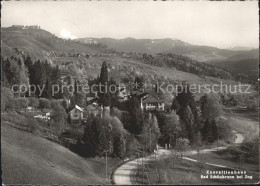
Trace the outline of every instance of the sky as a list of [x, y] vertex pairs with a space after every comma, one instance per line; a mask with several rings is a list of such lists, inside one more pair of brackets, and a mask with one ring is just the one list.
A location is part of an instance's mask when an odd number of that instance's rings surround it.
[[247, 1], [241, 2], [237, 1], [219, 2], [200, 1], [192, 2], [174, 1], [176, 2], [154, 1], [144, 1], [140, 2], [134, 1], [56, 1], [8, 1], [2, 2], [2, 17], [1, 21], [2, 27], [14, 25], [38, 25], [42, 28], [60, 37], [73, 39], [86, 37], [103, 38], [107, 37], [119, 39], [130, 37], [140, 39], [154, 39], [169, 38], [182, 40], [191, 44], [212, 46], [220, 48], [226, 48], [238, 46], [253, 47], [258, 48], [259, 44], [259, 29], [258, 6], [257, 1]]

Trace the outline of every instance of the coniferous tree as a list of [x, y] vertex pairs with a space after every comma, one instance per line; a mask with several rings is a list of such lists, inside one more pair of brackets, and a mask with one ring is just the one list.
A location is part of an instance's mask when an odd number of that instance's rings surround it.
[[150, 112], [146, 117], [144, 121], [144, 124], [142, 128], [142, 135], [141, 133], [143, 145], [145, 146], [145, 149], [151, 151], [156, 148], [155, 147], [157, 143], [157, 141], [160, 135], [160, 131], [158, 125], [157, 118], [153, 115]]
[[174, 111], [178, 112], [180, 108], [180, 106], [177, 100], [174, 98], [172, 102], [172, 104], [171, 109], [176, 110]]
[[[4, 59], [2, 58], [1, 70], [2, 74], [2, 81], [6, 86], [21, 85], [23, 85], [28, 86], [29, 84], [28, 70], [26, 66], [25, 67], [24, 62], [22, 59], [12, 56], [10, 58]], [[14, 89], [15, 92], [18, 92], [18, 90], [17, 86], [15, 86]]]
[[134, 86], [134, 90], [141, 90], [143, 87], [143, 80], [144, 82], [143, 77], [136, 77], [135, 79]]
[[202, 97], [201, 98], [201, 105], [202, 121], [204, 124], [203, 128], [201, 129], [203, 140], [204, 140], [211, 143], [215, 141], [217, 138], [219, 134], [218, 133], [219, 131], [217, 126], [216, 119], [219, 118], [222, 113], [222, 107], [220, 103], [220, 98], [218, 95], [214, 94], [207, 94]]
[[46, 81], [44, 85], [44, 89], [41, 97], [48, 98], [46, 99], [51, 99], [52, 97], [52, 88], [51, 81], [49, 77], [46, 77]]
[[218, 136], [218, 131], [215, 119], [209, 120], [211, 119], [207, 119], [205, 122], [203, 127], [201, 131], [203, 140], [210, 143], [215, 142], [213, 141], [217, 140]]
[[122, 158], [124, 157], [125, 153], [125, 140], [123, 134], [120, 134], [114, 137], [114, 152], [115, 156]]
[[194, 140], [194, 134], [198, 131], [195, 131], [195, 123], [194, 116], [189, 106], [185, 106], [187, 107], [181, 109], [179, 112], [180, 118], [185, 127], [188, 139], [189, 139], [192, 144]]
[[82, 87], [78, 81], [75, 81], [74, 86], [74, 94], [75, 104], [81, 106], [81, 107], [85, 106], [85, 96], [82, 90]]
[[9, 84], [9, 80], [10, 78], [8, 77], [12, 76], [9, 74], [11, 73], [10, 70], [10, 61], [8, 59], [4, 59], [1, 55], [1, 82], [3, 86], [8, 86]]
[[[189, 85], [186, 84], [181, 87], [179, 87], [178, 94], [176, 97], [176, 101], [179, 105], [179, 109], [177, 112], [177, 113], [179, 116], [186, 129], [186, 134], [188, 135], [187, 137], [192, 145], [195, 139], [195, 136], [197, 136], [200, 129], [200, 118], [196, 105], [193, 94], [190, 92]], [[176, 104], [177, 105], [176, 108], [178, 108], [178, 105]]]
[[117, 105], [117, 97], [119, 93], [119, 90], [117, 88], [118, 86], [116, 82], [113, 78], [111, 78], [108, 84], [110, 85], [108, 86], [112, 88], [109, 89], [111, 90], [110, 94], [111, 100], [111, 107], [113, 107]]
[[85, 124], [84, 132], [82, 138], [78, 140], [78, 146], [77, 151], [81, 154], [87, 156], [96, 156], [99, 152], [98, 153], [98, 149], [100, 142], [101, 144], [99, 135], [103, 132], [103, 128], [100, 120], [92, 115], [89, 117], [88, 118], [86, 126]]
[[108, 71], [106, 62], [104, 61], [102, 65], [101, 70], [99, 81], [101, 86], [100, 89], [99, 94], [98, 94], [100, 99], [100, 103], [103, 107], [107, 107], [111, 105], [111, 100], [110, 93], [108, 89]]
[[130, 104], [130, 111], [131, 121], [132, 123], [129, 127], [128, 125], [128, 129], [131, 133], [136, 134], [140, 134], [142, 133], [142, 129], [144, 124], [144, 118], [142, 113], [141, 104], [137, 97], [135, 96], [134, 95], [131, 99]]

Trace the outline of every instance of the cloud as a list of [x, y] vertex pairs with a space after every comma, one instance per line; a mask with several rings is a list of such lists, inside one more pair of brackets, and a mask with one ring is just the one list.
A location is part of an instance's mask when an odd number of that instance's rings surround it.
[[64, 39], [76, 39], [77, 37], [71, 34], [71, 32], [63, 28], [60, 32], [60, 37]]

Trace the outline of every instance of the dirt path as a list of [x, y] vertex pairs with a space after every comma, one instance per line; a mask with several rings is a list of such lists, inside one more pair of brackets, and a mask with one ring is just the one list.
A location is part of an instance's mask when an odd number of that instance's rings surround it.
[[[142, 158], [138, 158], [138, 159], [133, 160], [126, 163], [122, 165], [117, 169], [114, 172], [112, 177], [114, 184], [119, 185], [125, 185], [138, 184], [135, 179], [135, 174], [138, 168], [138, 166], [142, 160]], [[221, 147], [216, 147], [208, 149], [204, 149], [199, 153], [206, 153], [213, 152], [219, 150], [223, 150], [228, 148], [228, 146], [223, 146]], [[157, 158], [168, 156], [171, 154], [171, 150], [159, 149], [157, 156]], [[236, 138], [234, 143], [236, 144], [240, 144], [243, 142], [244, 138], [242, 134], [238, 133], [235, 131], [232, 132], [235, 134]], [[227, 168], [234, 169], [232, 168], [227, 166], [216, 164], [206, 163], [204, 164], [221, 168]], [[155, 159], [155, 155], [151, 155], [144, 158], [143, 157], [143, 162], [146, 163], [151, 159]], [[182, 158], [188, 161], [197, 162], [199, 161], [188, 157], [184, 157]], [[194, 151], [189, 152], [192, 154], [196, 154], [198, 152]]]

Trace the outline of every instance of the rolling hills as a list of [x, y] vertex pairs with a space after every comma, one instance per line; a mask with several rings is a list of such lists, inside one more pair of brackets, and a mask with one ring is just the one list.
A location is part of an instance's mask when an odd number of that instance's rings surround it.
[[[258, 59], [259, 50], [257, 49], [244, 51], [235, 51], [223, 49], [219, 49], [214, 47], [192, 45], [188, 43], [178, 40], [174, 40], [169, 38], [163, 39], [140, 39], [128, 38], [119, 40], [110, 38], [96, 39], [98, 38], [86, 38], [74, 40], [66, 40], [59, 38], [47, 31], [40, 29], [34, 29], [28, 28], [26, 29], [10, 27], [12, 28], [1, 28], [2, 33], [1, 37], [2, 41], [2, 56], [7, 57], [16, 53], [29, 54], [33, 60], [46, 60], [55, 65], [59, 65], [61, 68], [64, 74], [72, 74], [74, 77], [77, 71], [81, 76], [96, 76], [96, 74], [99, 70], [102, 62], [107, 61], [116, 68], [117, 72], [113, 72], [111, 75], [123, 77], [127, 72], [121, 72], [125, 65], [129, 68], [138, 67], [137, 71], [138, 71], [147, 75], [153, 74], [151, 71], [145, 70], [146, 66], [140, 59], [142, 58], [142, 53], [167, 53], [181, 54], [188, 57], [208, 64], [227, 69], [236, 73], [244, 72], [250, 75], [255, 79], [258, 72], [252, 69], [257, 69], [256, 62]], [[190, 78], [190, 76], [194, 76], [199, 77], [196, 75], [175, 70], [176, 75], [170, 75], [170, 77], [179, 80], [185, 80], [193, 82], [196, 78]], [[165, 70], [156, 70], [156, 74], [160, 76], [165, 76]], [[254, 59], [253, 62], [248, 65], [243, 64], [243, 60], [245, 61], [248, 59]], [[136, 52], [136, 56], [140, 57], [127, 56], [128, 52]], [[90, 42], [100, 43], [103, 45], [90, 45]], [[237, 62], [242, 64], [240, 65], [236, 65]], [[119, 52], [123, 50], [123, 54]], [[90, 59], [87, 55], [91, 55]], [[202, 82], [206, 80], [201, 79]]]
[[78, 41], [85, 43], [89, 43], [90, 41], [100, 43], [104, 45], [117, 51], [125, 52], [146, 53], [150, 54], [163, 53], [169, 53], [180, 54], [191, 58], [192, 59], [203, 62], [215, 60], [225, 60], [229, 58], [236, 57], [240, 59], [254, 58], [258, 57], [259, 50], [234, 50], [220, 49], [215, 47], [205, 46], [192, 45], [183, 41], [174, 39], [167, 38], [163, 39], [141, 39], [127, 38], [123, 39], [101, 38], [79, 38]]
[[223, 68], [235, 73], [246, 75], [252, 80], [256, 80], [258, 76], [258, 71], [259, 49], [254, 49], [246, 47], [236, 47], [228, 49], [220, 49], [215, 47], [191, 45], [191, 44], [179, 40], [167, 38], [165, 39], [141, 39], [127, 38], [123, 39], [101, 38], [82, 38], [77, 40], [83, 43], [93, 42], [100, 43], [104, 45], [117, 51], [125, 52], [144, 53], [152, 54], [163, 53], [168, 53], [179, 54], [190, 58], [197, 61], [202, 62], [221, 68]]

